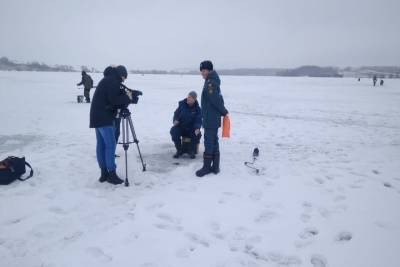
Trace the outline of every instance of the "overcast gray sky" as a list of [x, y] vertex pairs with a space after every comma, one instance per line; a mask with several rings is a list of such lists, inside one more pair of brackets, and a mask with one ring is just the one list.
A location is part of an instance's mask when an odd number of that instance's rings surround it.
[[140, 1], [130, 0], [0, 0], [0, 55], [22, 61], [38, 61], [53, 64], [88, 65], [101, 68], [109, 64], [125, 64], [130, 69], [161, 69], [196, 68], [202, 59], [212, 59], [218, 68], [253, 67], [293, 67], [308, 64], [347, 66], [372, 65], [400, 65], [400, 0], [249, 0], [245, 1], [225, 0], [146, 0]]

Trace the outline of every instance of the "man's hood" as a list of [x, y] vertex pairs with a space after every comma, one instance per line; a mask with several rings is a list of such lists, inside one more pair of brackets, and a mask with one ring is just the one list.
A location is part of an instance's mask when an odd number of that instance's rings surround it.
[[108, 66], [103, 72], [104, 77], [111, 77], [115, 78], [120, 82], [122, 82], [122, 80], [117, 71], [116, 68], [112, 67], [113, 66]]

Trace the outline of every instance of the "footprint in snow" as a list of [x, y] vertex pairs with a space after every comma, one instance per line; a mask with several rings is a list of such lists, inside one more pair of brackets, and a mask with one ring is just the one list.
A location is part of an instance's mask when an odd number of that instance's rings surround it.
[[275, 252], [272, 252], [268, 253], [268, 259], [272, 261], [273, 262], [277, 263], [278, 266], [300, 266], [302, 263], [301, 259], [299, 257], [295, 256], [287, 255], [283, 255], [280, 253]]
[[392, 188], [393, 186], [392, 187], [391, 183], [388, 182], [384, 182], [383, 185], [388, 188]]
[[174, 217], [166, 213], [161, 213], [157, 214], [158, 215], [156, 216], [160, 219], [169, 223], [173, 223], [178, 224], [180, 223], [180, 220], [178, 218], [174, 218]]
[[78, 232], [75, 232], [69, 235], [65, 236], [64, 236], [63, 240], [64, 238], [64, 241], [69, 242], [73, 242], [79, 239], [83, 234], [84, 233], [80, 231], [76, 231]]
[[300, 220], [304, 223], [306, 223], [310, 221], [311, 217], [311, 215], [306, 213], [302, 213], [300, 216]]
[[187, 246], [187, 247], [179, 249], [176, 253], [176, 257], [181, 258], [187, 258], [189, 257], [191, 253], [195, 251], [195, 247], [193, 246]]
[[158, 209], [159, 209], [165, 206], [165, 203], [161, 202], [157, 202], [155, 203], [150, 205], [146, 207], [147, 210], [152, 211]]
[[186, 237], [192, 242], [203, 246], [205, 247], [209, 247], [210, 245], [208, 241], [198, 236], [197, 234], [193, 233], [186, 233]]
[[67, 214], [67, 212], [61, 208], [60, 207], [52, 206], [54, 207], [50, 207], [49, 210], [51, 212], [56, 214], [63, 215]]
[[157, 267], [159, 266], [155, 263], [147, 262], [148, 263], [144, 263], [139, 266], [141, 267]]
[[86, 252], [94, 257], [94, 258], [99, 259], [104, 262], [107, 262], [112, 261], [112, 257], [104, 253], [104, 252], [101, 248], [97, 247], [90, 247], [86, 249]]
[[211, 222], [210, 225], [211, 230], [214, 232], [216, 232], [220, 230], [220, 228], [221, 228], [219, 223], [217, 222]]
[[278, 216], [276, 212], [267, 210], [261, 213], [255, 218], [255, 222], [260, 223], [268, 223], [274, 219]]
[[163, 221], [163, 223], [158, 223], [153, 225], [158, 228], [163, 230], [174, 231], [182, 231], [184, 227], [180, 226], [180, 220], [177, 218], [175, 218], [168, 214], [164, 213], [160, 213], [156, 215], [159, 219]]
[[309, 228], [305, 228], [303, 232], [299, 234], [300, 238], [304, 239], [308, 239], [313, 237], [319, 234], [319, 231], [315, 228], [311, 227]]
[[311, 227], [303, 230], [299, 235], [299, 238], [300, 236], [301, 240], [295, 242], [295, 246], [298, 248], [302, 248], [312, 244], [313, 240], [314, 237], [318, 235], [319, 231], [315, 228], [311, 228]]
[[346, 197], [345, 195], [339, 195], [335, 196], [334, 201], [336, 202], [343, 201], [347, 198]]
[[327, 265], [327, 260], [321, 255], [314, 255], [310, 257], [312, 258], [311, 259], [310, 261], [313, 266], [314, 267], [326, 267]]
[[154, 226], [160, 229], [170, 231], [182, 231], [183, 229], [183, 227], [178, 225], [161, 224], [160, 224], [154, 224]]
[[258, 201], [263, 197], [263, 193], [259, 191], [258, 192], [254, 192], [249, 195], [250, 196], [248, 197], [254, 201]]
[[353, 238], [351, 233], [349, 232], [342, 232], [338, 234], [336, 238], [336, 241], [341, 242], [347, 242], [351, 240]]
[[305, 212], [312, 212], [313, 208], [313, 203], [312, 203], [308, 201], [303, 201], [301, 205]]
[[330, 176], [326, 176], [324, 177], [328, 180], [334, 180], [334, 177]]

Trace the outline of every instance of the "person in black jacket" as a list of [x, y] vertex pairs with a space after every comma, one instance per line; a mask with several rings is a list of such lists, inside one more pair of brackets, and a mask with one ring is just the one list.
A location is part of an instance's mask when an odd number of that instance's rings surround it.
[[116, 173], [115, 154], [116, 145], [115, 134], [115, 128], [114, 123], [117, 107], [127, 105], [131, 102], [133, 96], [129, 93], [124, 92], [120, 90], [120, 85], [127, 77], [127, 69], [123, 66], [118, 66], [114, 68], [107, 68], [108, 73], [99, 83], [93, 96], [93, 99], [90, 110], [90, 128], [95, 128], [97, 142], [96, 151], [97, 159], [101, 172], [100, 182], [104, 182], [107, 181], [113, 184], [119, 184], [123, 182]]
[[84, 71], [82, 71], [81, 74], [82, 74], [82, 78], [81, 82], [76, 85], [79, 86], [83, 84], [84, 88], [84, 96], [87, 103], [90, 103], [90, 91], [92, 87], [93, 89], [93, 81], [91, 77]]
[[[120, 129], [121, 119], [118, 115], [117, 117], [116, 115], [114, 123], [115, 131], [115, 136], [116, 142], [117, 144], [119, 139], [120, 133]], [[104, 77], [106, 77], [113, 74], [114, 68], [115, 70], [116, 66], [108, 66], [103, 72]], [[117, 155], [116, 156], [117, 158]]]
[[221, 82], [217, 73], [213, 68], [213, 65], [211, 61], [203, 61], [200, 65], [201, 74], [205, 81], [204, 83], [201, 100], [201, 105], [203, 116], [204, 138], [204, 143], [205, 149], [203, 158], [203, 167], [196, 172], [197, 177], [201, 177], [212, 172], [216, 174], [220, 173], [220, 155], [218, 137], [218, 130], [221, 126], [221, 116], [226, 116], [228, 112], [224, 105], [224, 100], [221, 93], [220, 86]]
[[197, 144], [199, 144], [201, 136], [200, 129], [202, 125], [202, 118], [201, 109], [197, 101], [197, 93], [193, 91], [188, 94], [187, 98], [180, 101], [177, 109], [175, 110], [173, 118], [173, 126], [170, 132], [171, 136], [177, 151], [173, 158], [179, 158], [183, 154], [182, 147], [181, 137], [191, 137], [191, 147], [189, 151], [190, 158], [194, 159]]

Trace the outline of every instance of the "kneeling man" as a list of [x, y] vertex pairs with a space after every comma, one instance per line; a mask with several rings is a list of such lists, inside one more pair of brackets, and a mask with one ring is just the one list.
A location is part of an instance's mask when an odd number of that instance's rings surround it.
[[188, 152], [190, 156], [194, 160], [197, 147], [200, 141], [201, 135], [200, 129], [202, 125], [202, 114], [201, 109], [197, 101], [197, 93], [193, 91], [188, 94], [187, 98], [179, 102], [179, 107], [175, 110], [173, 120], [173, 126], [170, 132], [172, 139], [175, 145], [177, 151], [173, 158], [179, 158], [184, 152], [182, 145], [181, 137], [184, 138], [190, 138], [190, 147]]

